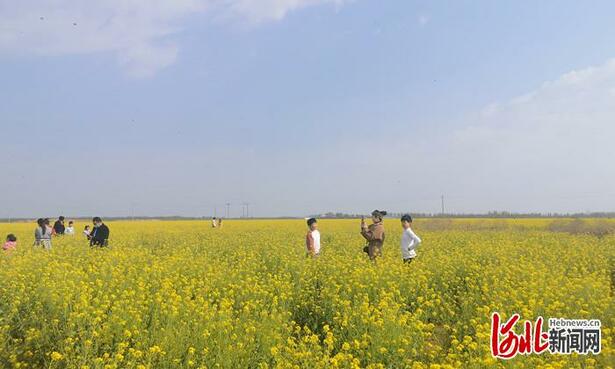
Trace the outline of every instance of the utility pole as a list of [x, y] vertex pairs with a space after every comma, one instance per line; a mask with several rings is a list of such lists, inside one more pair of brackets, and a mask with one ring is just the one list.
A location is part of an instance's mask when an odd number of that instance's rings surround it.
[[445, 211], [444, 199], [444, 195], [441, 195], [441, 214], [444, 215]]
[[230, 210], [230, 203], [227, 202], [226, 205], [226, 215], [225, 213], [226, 218], [229, 218]]

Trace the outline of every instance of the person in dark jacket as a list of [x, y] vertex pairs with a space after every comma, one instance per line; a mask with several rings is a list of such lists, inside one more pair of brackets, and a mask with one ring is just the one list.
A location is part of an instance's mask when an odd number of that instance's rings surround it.
[[53, 228], [56, 235], [64, 235], [65, 231], [65, 227], [64, 223], [65, 217], [61, 215], [55, 223]]
[[383, 223], [383, 217], [387, 215], [387, 211], [378, 210], [374, 210], [371, 215], [373, 224], [367, 226], [363, 217], [361, 220], [361, 233], [368, 243], [368, 245], [364, 248], [364, 252], [368, 253], [370, 260], [374, 261], [378, 257], [382, 255], [382, 249], [385, 239], [385, 233]]
[[93, 217], [93, 223], [94, 227], [91, 233], [90, 238], [90, 247], [104, 247], [108, 246], [108, 240], [110, 232], [108, 227], [103, 223], [101, 217]]

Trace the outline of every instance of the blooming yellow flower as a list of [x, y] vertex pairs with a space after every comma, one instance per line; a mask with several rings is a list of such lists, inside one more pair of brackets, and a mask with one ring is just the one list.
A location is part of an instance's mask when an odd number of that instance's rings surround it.
[[[54, 368], [127, 368], [148, 369], [172, 367], [210, 368], [247, 367], [265, 369], [338, 368], [496, 368], [504, 364], [490, 356], [490, 314], [496, 310], [506, 317], [517, 311], [525, 319], [534, 320], [537, 316], [602, 319], [602, 351], [600, 355], [531, 355], [514, 358], [510, 365], [521, 368], [607, 368], [614, 360], [612, 317], [615, 298], [611, 292], [611, 260], [615, 260], [612, 236], [558, 231], [550, 219], [497, 220], [493, 219], [417, 219], [414, 226], [423, 240], [417, 259], [408, 265], [402, 264], [397, 246], [401, 232], [397, 223], [385, 220], [387, 235], [382, 257], [374, 264], [366, 261], [354, 220], [320, 220], [323, 252], [319, 259], [306, 259], [303, 242], [305, 223], [297, 220], [228, 220], [223, 229], [212, 229], [197, 221], [110, 222], [114, 244], [106, 250], [90, 250], [81, 238], [55, 238], [53, 251], [43, 253], [25, 246], [10, 256], [0, 253], [1, 336], [6, 338], [0, 360], [15, 368], [33, 368], [45, 362]], [[0, 224], [0, 234], [16, 233], [24, 246], [33, 238], [30, 224]], [[599, 224], [599, 220], [586, 220], [586, 225]]]
[[53, 361], [59, 361], [63, 359], [63, 355], [61, 353], [54, 351], [53, 351], [50, 356]]

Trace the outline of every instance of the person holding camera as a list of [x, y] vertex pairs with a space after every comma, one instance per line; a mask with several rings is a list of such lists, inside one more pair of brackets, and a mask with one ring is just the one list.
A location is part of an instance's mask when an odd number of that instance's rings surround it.
[[375, 261], [377, 257], [382, 256], [382, 249], [385, 239], [385, 232], [383, 224], [383, 217], [387, 215], [387, 211], [375, 210], [371, 213], [372, 223], [368, 226], [366, 225], [364, 217], [361, 218], [361, 235], [366, 239], [368, 243], [364, 250], [369, 256], [370, 260]]

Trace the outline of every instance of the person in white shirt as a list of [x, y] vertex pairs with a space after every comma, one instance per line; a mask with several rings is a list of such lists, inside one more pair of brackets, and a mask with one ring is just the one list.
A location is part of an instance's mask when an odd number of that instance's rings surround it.
[[401, 250], [402, 256], [404, 263], [410, 263], [417, 256], [416, 249], [421, 242], [421, 239], [412, 231], [411, 227], [412, 223], [412, 217], [408, 214], [406, 214], [401, 217], [401, 224], [404, 230], [403, 231], [401, 239]]
[[83, 233], [86, 237], [89, 241], [91, 237], [91, 232], [90, 227], [89, 225], [85, 225], [83, 232]]
[[73, 221], [69, 221], [68, 226], [65, 230], [65, 235], [68, 235], [73, 236], [75, 234], [74, 225]]
[[320, 233], [317, 228], [318, 228], [318, 224], [316, 218], [311, 218], [307, 220], [308, 229], [309, 228], [306, 236], [306, 240], [307, 256], [318, 257], [320, 253]]

